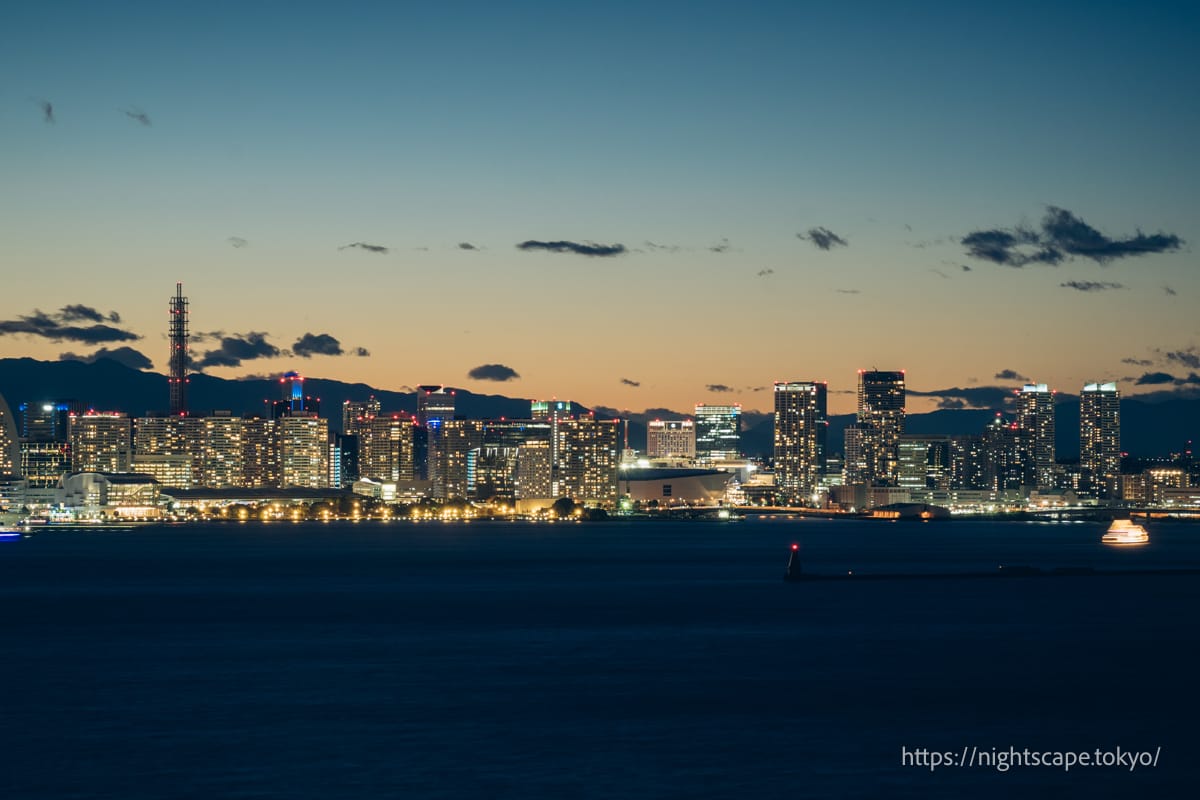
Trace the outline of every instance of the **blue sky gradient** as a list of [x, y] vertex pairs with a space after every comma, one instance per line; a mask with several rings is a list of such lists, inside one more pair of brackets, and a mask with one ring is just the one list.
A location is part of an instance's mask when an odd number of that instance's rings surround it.
[[[179, 279], [192, 301], [193, 330], [237, 336], [259, 331], [283, 351], [306, 333], [327, 334], [372, 356], [265, 357], [212, 371], [227, 377], [290, 370], [395, 388], [429, 382], [635, 409], [730, 401], [766, 409], [772, 380], [828, 379], [832, 389], [852, 389], [858, 367], [904, 368], [920, 390], [990, 384], [1005, 369], [1074, 393], [1085, 380], [1121, 380], [1126, 393], [1164, 389], [1135, 383], [1146, 372], [1167, 370], [1184, 390], [1200, 337], [1194, 245], [1200, 213], [1200, 58], [1194, 45], [1200, 14], [1196, 4], [1016, 3], [1005, 4], [611, 3], [214, 3], [8, 3], [0, 13], [0, 260], [6, 267], [0, 322], [79, 303], [118, 313], [136, 348], [165, 370], [166, 300]], [[1183, 240], [1177, 248], [1099, 263], [1079, 256], [1016, 268], [968, 255], [961, 240], [973, 231], [1037, 229], [1049, 206], [1061, 207], [1114, 241], [1161, 232]], [[1, 330], [0, 356], [87, 353], [86, 344]], [[622, 244], [627, 252], [613, 258], [517, 249], [526, 240]], [[480, 364], [505, 364], [521, 377], [501, 385], [466, 378]], [[848, 243], [823, 250], [796, 234], [824, 226]], [[199, 356], [219, 338], [193, 346]]]

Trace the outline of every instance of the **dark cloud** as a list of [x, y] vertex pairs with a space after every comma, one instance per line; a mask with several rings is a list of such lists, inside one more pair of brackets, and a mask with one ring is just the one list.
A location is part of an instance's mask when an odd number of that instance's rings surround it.
[[55, 124], [56, 121], [53, 104], [47, 100], [38, 100], [37, 102], [42, 111], [43, 117], [43, 121], [48, 124]]
[[1073, 289], [1083, 292], [1092, 292], [1126, 288], [1122, 284], [1113, 282], [1081, 281], [1072, 280], [1060, 284], [1060, 287]]
[[758, 271], [757, 277], [763, 277], [774, 274], [774, 270], [770, 268], [766, 268]]
[[955, 387], [932, 391], [906, 390], [909, 396], [939, 398], [938, 408], [1000, 409], [1012, 402], [1014, 396], [1012, 388], [996, 386], [979, 386], [966, 388]]
[[623, 244], [602, 245], [590, 242], [580, 243], [569, 241], [546, 241], [528, 240], [515, 245], [518, 249], [527, 251], [540, 250], [551, 252], [575, 254], [594, 257], [604, 257], [617, 256], [628, 252]]
[[620, 382], [625, 385], [633, 387], [640, 387], [642, 382], [626, 378], [621, 378]]
[[280, 349], [266, 341], [267, 333], [252, 332], [242, 335], [222, 336], [219, 348], [205, 352], [195, 363], [197, 370], [209, 367], [238, 367], [245, 361], [263, 358], [275, 357], [281, 355]]
[[711, 392], [722, 393], [732, 392], [734, 390], [730, 386], [723, 384], [706, 384], [706, 389]]
[[961, 265], [961, 270], [965, 272], [969, 272], [973, 270], [971, 267], [967, 265]]
[[806, 233], [800, 233], [796, 234], [797, 238], [804, 240], [809, 241], [823, 251], [827, 251], [836, 246], [848, 246], [848, 241], [824, 227], [814, 227], [809, 229]]
[[1037, 233], [1027, 229], [1019, 228], [1012, 231], [994, 230], [975, 231], [964, 237], [961, 242], [970, 256], [1007, 266], [1022, 267], [1030, 263], [1058, 264], [1062, 259], [1062, 254], [1053, 248], [1041, 247]]
[[[107, 317], [96, 309], [92, 307], [80, 304], [70, 304], [60, 309], [58, 316], [61, 321], [66, 322], [84, 321], [97, 322], [114, 321], [111, 318], [115, 313]], [[118, 315], [115, 321], [119, 321]]]
[[1164, 285], [1163, 288], [1164, 292], [1169, 296], [1177, 296], [1177, 291], [1172, 288], [1172, 287]]
[[149, 127], [152, 123], [148, 115], [143, 111], [134, 107], [126, 109], [119, 109], [119, 111], [128, 117], [144, 126]]
[[1195, 347], [1185, 350], [1166, 352], [1165, 355], [1166, 359], [1171, 362], [1180, 364], [1191, 369], [1200, 369], [1200, 356], [1197, 352]]
[[339, 342], [335, 337], [325, 333], [318, 334], [306, 333], [291, 346], [291, 352], [297, 357], [308, 358], [314, 355], [324, 355], [339, 356], [345, 354]]
[[246, 248], [249, 244], [248, 240], [237, 236], [230, 236], [227, 240], [230, 245], [236, 248]]
[[1173, 375], [1163, 372], [1149, 372], [1144, 374], [1135, 381], [1135, 385], [1159, 385], [1175, 383], [1177, 379]]
[[368, 349], [360, 346], [353, 349], [353, 355], [360, 357], [369, 357], [370, 353]]
[[[88, 344], [96, 344], [139, 340], [141, 336], [106, 323], [120, 324], [120, 316], [115, 311], [106, 316], [95, 309], [81, 304], [67, 305], [52, 315], [36, 309], [32, 314], [22, 316], [14, 320], [0, 320], [0, 335], [21, 334], [37, 336], [53, 341], [72, 341]], [[86, 325], [72, 324], [80, 322], [90, 322], [95, 324]]]
[[1150, 366], [1154, 361], [1147, 359], [1138, 359], [1130, 357], [1128, 358], [1124, 358], [1121, 363], [1137, 366]]
[[1006, 266], [1022, 267], [1032, 263], [1058, 264], [1065, 259], [1073, 257], [1086, 258], [1101, 264], [1117, 259], [1176, 250], [1185, 243], [1180, 237], [1162, 232], [1146, 235], [1139, 230], [1134, 236], [1114, 239], [1106, 236], [1069, 211], [1049, 205], [1038, 230], [1022, 227], [973, 231], [960, 240], [969, 255]]
[[994, 375], [994, 379], [1000, 380], [1030, 382], [1029, 378], [1012, 369], [1004, 369]]
[[364, 250], [368, 252], [379, 254], [385, 254], [389, 253], [389, 247], [361, 242], [354, 242], [338, 247], [339, 251], [351, 248], [355, 248]]
[[213, 331], [209, 332], [199, 331], [195, 331], [190, 334], [190, 341], [194, 344], [217, 340], [226, 337], [225, 331]]
[[724, 253], [730, 250], [731, 246], [727, 238], [722, 238], [722, 240], [718, 243], [707, 248], [709, 251], [715, 253]]
[[468, 377], [475, 380], [481, 380], [503, 382], [520, 378], [520, 375], [512, 368], [508, 366], [500, 364], [484, 364], [471, 369], [468, 373]]
[[480, 249], [471, 243], [467, 242], [460, 242], [457, 247], [462, 250], [474, 251]]
[[93, 363], [101, 359], [108, 359], [137, 370], [147, 370], [153, 368], [153, 362], [141, 352], [128, 346], [122, 346], [112, 349], [102, 348], [89, 355], [83, 355], [67, 352], [60, 354], [59, 360], [66, 361], [80, 361], [86, 363]]

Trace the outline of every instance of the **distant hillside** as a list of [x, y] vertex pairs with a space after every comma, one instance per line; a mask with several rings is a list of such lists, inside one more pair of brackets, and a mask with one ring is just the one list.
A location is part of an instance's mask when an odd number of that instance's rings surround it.
[[[76, 361], [48, 362], [21, 358], [0, 360], [0, 392], [14, 409], [22, 402], [73, 399], [99, 410], [123, 410], [134, 416], [162, 412], [169, 404], [165, 375], [132, 369], [105, 358], [90, 364]], [[1134, 399], [1122, 400], [1122, 436], [1124, 449], [1136, 456], [1147, 457], [1182, 451], [1188, 441], [1200, 441], [1200, 399], [1175, 399], [1152, 403]], [[198, 373], [190, 378], [189, 405], [197, 414], [220, 408], [237, 413], [264, 413], [265, 402], [281, 397], [276, 384], [266, 380], [229, 380]], [[321, 398], [321, 415], [329, 418], [332, 429], [341, 430], [341, 406], [346, 399], [359, 400], [375, 395], [385, 411], [416, 411], [416, 394], [383, 390], [365, 384], [310, 378], [305, 380], [306, 394]], [[912, 433], [974, 434], [979, 432], [994, 416], [995, 410], [941, 410], [907, 417], [907, 430]], [[529, 399], [482, 394], [456, 388], [458, 414], [471, 418], [523, 418], [529, 415]], [[1056, 407], [1057, 453], [1064, 460], [1078, 457], [1079, 401], [1064, 401]], [[747, 412], [742, 445], [747, 454], [769, 456], [773, 449], [773, 415]], [[844, 427], [854, 421], [853, 414], [830, 417], [829, 451], [841, 452]], [[645, 449], [647, 413], [630, 414], [630, 444], [637, 449]], [[691, 416], [690, 412], [656, 409], [654, 417]], [[596, 408], [604, 416], [617, 416], [615, 409]]]

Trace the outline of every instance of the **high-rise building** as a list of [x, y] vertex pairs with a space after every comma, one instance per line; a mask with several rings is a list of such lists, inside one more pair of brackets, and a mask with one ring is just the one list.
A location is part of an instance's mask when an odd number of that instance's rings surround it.
[[861, 429], [862, 448], [867, 467], [862, 481], [874, 485], [896, 485], [898, 464], [897, 444], [904, 432], [906, 395], [905, 371], [859, 370], [857, 421]]
[[1091, 493], [1101, 497], [1110, 497], [1116, 494], [1121, 465], [1120, 396], [1115, 382], [1085, 384], [1080, 395], [1080, 466], [1085, 485]]
[[487, 420], [484, 424], [482, 441], [476, 451], [468, 485], [468, 496], [478, 500], [513, 500], [520, 497], [520, 460], [523, 451], [529, 458], [529, 446], [536, 441], [549, 448], [552, 427], [548, 421], [516, 420]]
[[122, 412], [100, 412], [90, 411], [84, 414], [70, 416], [69, 432], [72, 466], [72, 472], [97, 472], [112, 473], [129, 471], [131, 462], [132, 438], [132, 420]]
[[696, 455], [696, 434], [694, 422], [690, 419], [676, 420], [663, 420], [657, 419], [647, 422], [647, 456], [651, 458], [667, 458], [694, 459]]
[[244, 472], [244, 488], [279, 488], [279, 461], [275, 435], [277, 420], [258, 417], [243, 418], [241, 446], [242, 444], [242, 461]]
[[281, 399], [272, 403], [271, 408], [271, 418], [276, 419], [287, 416], [310, 415], [318, 415], [320, 400], [304, 394], [304, 377], [297, 372], [289, 371], [279, 378], [281, 394]]
[[818, 487], [826, 469], [827, 405], [827, 384], [823, 382], [793, 382], [774, 383], [774, 461], [777, 501], [786, 505], [811, 505], [813, 494]]
[[481, 420], [450, 419], [440, 423], [436, 428], [439, 434], [437, 447], [430, 450], [430, 471], [433, 476], [431, 490], [434, 498], [442, 500], [469, 497], [474, 480], [474, 465], [483, 442], [485, 422]]
[[358, 435], [362, 426], [371, 420], [379, 416], [381, 412], [381, 402], [373, 395], [362, 401], [345, 400], [343, 404], [342, 419], [342, 425], [343, 433], [349, 435]]
[[897, 485], [903, 488], [916, 491], [949, 489], [951, 480], [951, 438], [947, 435], [927, 434], [923, 435], [905, 434], [900, 437], [897, 448], [898, 458]]
[[563, 421], [561, 425], [564, 435], [565, 472], [560, 489], [562, 495], [582, 503], [611, 506], [616, 503], [618, 488], [618, 473], [621, 421], [617, 419], [599, 420], [591, 413], [575, 419]]
[[1039, 489], [1054, 488], [1056, 467], [1055, 448], [1055, 425], [1054, 394], [1046, 384], [1026, 384], [1017, 393], [1017, 416], [1016, 423], [1020, 440], [1018, 448], [1025, 485]]
[[329, 479], [328, 448], [329, 437], [327, 420], [316, 416], [283, 416], [275, 421], [279, 471], [279, 487], [327, 488]]
[[550, 423], [551, 495], [558, 497], [563, 496], [563, 477], [565, 473], [564, 450], [564, 432], [560, 426], [563, 421], [571, 419], [571, 402], [553, 399], [549, 401], [531, 401], [531, 420]]
[[18, 431], [21, 438], [33, 441], [45, 442], [52, 441], [66, 442], [68, 438], [70, 412], [82, 413], [83, 409], [75, 401], [44, 401], [32, 403], [23, 403], [19, 406], [20, 420]]
[[444, 486], [447, 480], [437, 472], [446, 461], [446, 454], [443, 445], [445, 423], [455, 420], [456, 414], [456, 399], [454, 390], [447, 390], [444, 386], [428, 384], [417, 387], [417, 408], [416, 421], [418, 430], [415, 450], [416, 478], [431, 481], [436, 493], [438, 485]]
[[12, 412], [4, 397], [0, 394], [0, 476], [15, 476], [19, 474], [21, 459], [20, 445], [15, 420]]
[[190, 360], [189, 354], [188, 299], [182, 295], [182, 284], [177, 282], [176, 295], [169, 300], [169, 340], [170, 346], [168, 378], [169, 388], [169, 414], [176, 416], [188, 414], [188, 405], [187, 390], [189, 383], [187, 372]]
[[716, 461], [738, 459], [741, 454], [740, 440], [741, 426], [741, 404], [722, 405], [696, 404], [695, 410], [696, 456], [698, 461], [709, 463]]
[[358, 474], [380, 482], [409, 481], [413, 479], [415, 467], [414, 463], [415, 419], [407, 413], [398, 412], [371, 417], [359, 424], [359, 457]]
[[246, 453], [245, 449], [247, 420], [224, 411], [200, 419], [203, 429], [203, 446], [201, 452], [201, 485], [214, 488], [248, 487], [252, 485], [247, 474]]

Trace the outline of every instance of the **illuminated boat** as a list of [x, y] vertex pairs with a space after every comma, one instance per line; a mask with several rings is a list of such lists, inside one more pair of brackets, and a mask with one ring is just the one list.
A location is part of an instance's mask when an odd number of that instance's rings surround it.
[[1129, 519], [1115, 519], [1102, 538], [1102, 543], [1123, 545], [1134, 544], [1143, 544], [1149, 542], [1149, 535], [1145, 528]]

